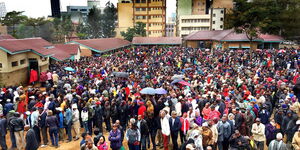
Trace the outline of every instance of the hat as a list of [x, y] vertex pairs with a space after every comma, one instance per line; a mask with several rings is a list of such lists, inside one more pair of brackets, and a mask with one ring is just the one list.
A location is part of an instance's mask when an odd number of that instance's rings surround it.
[[167, 100], [164, 104], [165, 106], [169, 106], [169, 104]]
[[94, 104], [99, 105], [102, 103], [99, 101], [98, 101]]
[[48, 93], [46, 92], [41, 93], [44, 95], [45, 95]]
[[78, 109], [77, 104], [72, 104], [72, 109], [77, 109], [77, 107]]
[[11, 99], [8, 99], [5, 101], [10, 102], [11, 102]]
[[57, 107], [56, 110], [58, 111], [62, 111], [62, 108], [61, 107]]
[[297, 120], [296, 123], [296, 125], [300, 125], [300, 120]]
[[283, 136], [281, 133], [277, 133], [276, 138], [280, 140], [284, 137]]
[[207, 127], [208, 125], [208, 123], [206, 122], [202, 124], [203, 127]]
[[36, 96], [31, 96], [28, 98], [34, 99], [35, 97]]
[[31, 114], [30, 111], [26, 111], [25, 113], [26, 115], [30, 115]]
[[187, 144], [186, 147], [186, 149], [193, 150], [195, 149], [192, 144]]
[[254, 121], [259, 122], [262, 120], [260, 118], [255, 118], [257, 119]]

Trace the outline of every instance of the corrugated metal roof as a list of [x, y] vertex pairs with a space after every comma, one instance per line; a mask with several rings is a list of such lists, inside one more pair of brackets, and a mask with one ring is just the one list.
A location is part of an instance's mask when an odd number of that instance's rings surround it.
[[134, 37], [132, 43], [136, 45], [151, 45], [149, 44], [154, 45], [181, 45], [182, 43], [182, 39], [179, 37]]
[[104, 51], [112, 50], [127, 46], [131, 44], [129, 41], [117, 38], [101, 38], [99, 39], [78, 40], [75, 40], [68, 43], [77, 43], [87, 47], [92, 48], [92, 50], [99, 52]]

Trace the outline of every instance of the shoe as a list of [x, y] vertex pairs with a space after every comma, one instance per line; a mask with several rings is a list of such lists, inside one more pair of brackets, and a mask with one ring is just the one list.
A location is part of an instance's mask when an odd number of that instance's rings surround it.
[[78, 136], [74, 141], [75, 141], [79, 140]]
[[41, 148], [47, 147], [47, 145], [41, 145]]
[[66, 140], [68, 141], [66, 143], [72, 142], [70, 140]]

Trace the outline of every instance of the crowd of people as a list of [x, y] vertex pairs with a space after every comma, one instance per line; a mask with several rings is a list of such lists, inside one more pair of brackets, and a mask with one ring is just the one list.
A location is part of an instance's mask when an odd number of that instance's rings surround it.
[[[51, 64], [49, 71], [41, 74], [41, 87], [2, 87], [0, 91], [0, 143], [3, 150], [7, 149], [6, 137], [9, 135], [12, 148], [32, 150], [49, 145], [59, 148], [59, 141], [66, 142], [80, 140], [80, 150], [118, 150], [122, 149], [137, 150], [155, 149], [190, 150], [264, 150], [267, 146], [269, 150], [282, 150], [291, 149], [300, 150], [300, 105], [299, 101], [300, 95], [299, 69], [300, 65], [300, 52], [294, 49], [278, 50], [247, 51], [239, 52], [231, 50], [220, 51], [216, 50], [212, 51], [190, 48], [179, 47], [159, 48], [135, 47], [103, 57], [84, 57], [77, 61], [67, 61]], [[143, 93], [144, 88], [165, 90], [167, 93]], [[64, 70], [68, 67], [74, 70]]]

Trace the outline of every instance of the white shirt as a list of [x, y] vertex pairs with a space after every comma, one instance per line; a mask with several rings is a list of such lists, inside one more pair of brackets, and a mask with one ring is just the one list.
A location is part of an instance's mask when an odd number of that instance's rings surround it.
[[167, 136], [171, 135], [170, 134], [170, 129], [169, 122], [166, 116], [163, 118], [161, 118], [160, 122], [161, 120], [162, 134], [163, 134]]
[[175, 104], [175, 108], [177, 115], [177, 116], [181, 116], [182, 115], [181, 108], [181, 104], [182, 103], [178, 102]]

